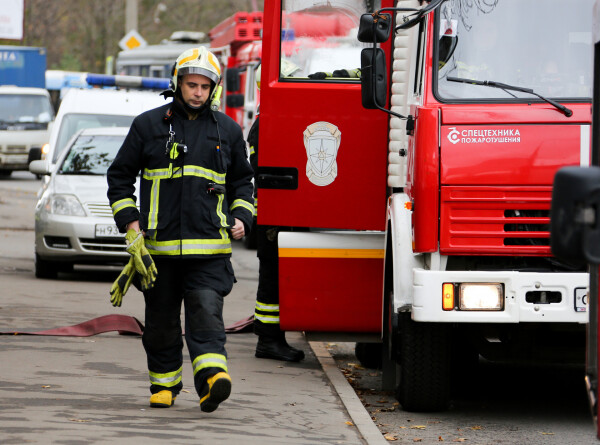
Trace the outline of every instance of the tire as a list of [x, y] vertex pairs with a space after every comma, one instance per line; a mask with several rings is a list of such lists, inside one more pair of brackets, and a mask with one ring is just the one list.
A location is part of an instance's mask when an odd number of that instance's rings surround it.
[[0, 170], [0, 178], [7, 178], [11, 176], [12, 172], [12, 170]]
[[35, 274], [36, 278], [49, 279], [56, 279], [58, 275], [58, 268], [55, 263], [41, 259], [37, 253], [35, 255]]
[[371, 343], [357, 342], [355, 346], [355, 354], [358, 360], [363, 367], [367, 368], [378, 369], [382, 368], [382, 343]]
[[416, 323], [408, 317], [402, 319], [400, 326], [400, 353], [399, 362], [401, 370], [400, 375], [400, 382], [396, 390], [396, 397], [405, 411], [418, 412], [428, 412], [443, 411], [449, 409], [451, 394], [451, 325], [436, 323]]

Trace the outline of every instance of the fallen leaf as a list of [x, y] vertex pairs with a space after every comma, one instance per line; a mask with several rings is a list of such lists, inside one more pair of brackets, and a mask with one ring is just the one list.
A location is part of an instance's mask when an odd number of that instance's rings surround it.
[[424, 440], [421, 438], [413, 438], [413, 442], [421, 442]]
[[91, 422], [91, 420], [87, 419], [77, 419], [73, 418], [68, 420], [71, 420], [69, 421], [84, 423]]
[[440, 442], [444, 441], [443, 437], [441, 436], [439, 436], [438, 439], [439, 443]]
[[556, 433], [550, 432], [540, 432], [540, 434], [545, 435], [553, 435]]
[[473, 430], [482, 430], [483, 428], [481, 426], [477, 425], [470, 428]]
[[181, 392], [188, 393], [189, 393], [189, 391], [184, 389], [182, 389]]
[[456, 438], [458, 439], [454, 439], [453, 442], [465, 442], [468, 440], [465, 438]]
[[354, 423], [351, 421], [346, 421], [345, 423], [347, 424], [345, 425], [354, 426]]
[[386, 434], [385, 436], [384, 434], [384, 438], [388, 441], [396, 441], [398, 440], [397, 437], [390, 434]]
[[388, 401], [384, 399], [382, 400], [377, 400], [377, 403], [387, 403]]
[[425, 425], [414, 425], [416, 426], [411, 426], [411, 429], [419, 429], [423, 430], [427, 428]]
[[51, 388], [51, 386], [49, 385], [42, 385], [42, 388]]

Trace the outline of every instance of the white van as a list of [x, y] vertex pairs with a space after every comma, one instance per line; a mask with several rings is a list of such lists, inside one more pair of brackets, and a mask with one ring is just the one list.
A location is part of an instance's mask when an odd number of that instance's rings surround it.
[[14, 170], [28, 170], [29, 162], [35, 159], [39, 159], [42, 146], [49, 140], [49, 124], [55, 118], [48, 91], [42, 88], [35, 88], [11, 86], [0, 86], [0, 177], [8, 177]]
[[44, 148], [44, 158], [48, 163], [48, 170], [51, 171], [67, 143], [76, 132], [84, 128], [107, 127], [129, 127], [135, 117], [145, 111], [166, 104], [165, 98], [156, 90], [141, 91], [137, 90], [94, 89], [70, 89], [65, 95], [61, 103], [54, 122], [51, 126], [48, 146]]

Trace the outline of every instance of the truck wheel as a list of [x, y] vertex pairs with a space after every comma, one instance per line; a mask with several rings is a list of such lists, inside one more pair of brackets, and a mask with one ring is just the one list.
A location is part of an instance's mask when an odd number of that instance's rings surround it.
[[399, 362], [401, 370], [400, 375], [400, 382], [396, 391], [396, 397], [405, 411], [423, 412], [442, 411], [448, 409], [450, 403], [451, 375], [451, 325], [435, 323], [417, 323], [407, 317], [402, 320], [400, 326], [400, 352]]
[[355, 346], [355, 354], [358, 360], [362, 366], [366, 368], [381, 369], [382, 365], [382, 343], [373, 343], [357, 342]]
[[56, 265], [50, 261], [42, 260], [36, 252], [35, 257], [35, 274], [36, 278], [51, 279], [56, 279], [58, 275], [58, 269]]

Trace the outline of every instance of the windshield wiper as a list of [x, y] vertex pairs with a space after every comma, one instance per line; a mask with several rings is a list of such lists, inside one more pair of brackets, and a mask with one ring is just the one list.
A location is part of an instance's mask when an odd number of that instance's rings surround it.
[[448, 81], [465, 83], [470, 84], [494, 87], [499, 89], [516, 91], [531, 94], [552, 105], [562, 112], [563, 112], [566, 117], [571, 117], [573, 114], [572, 110], [553, 100], [542, 96], [534, 91], [533, 89], [510, 85], [494, 81], [479, 81], [479, 80], [447, 76]]

